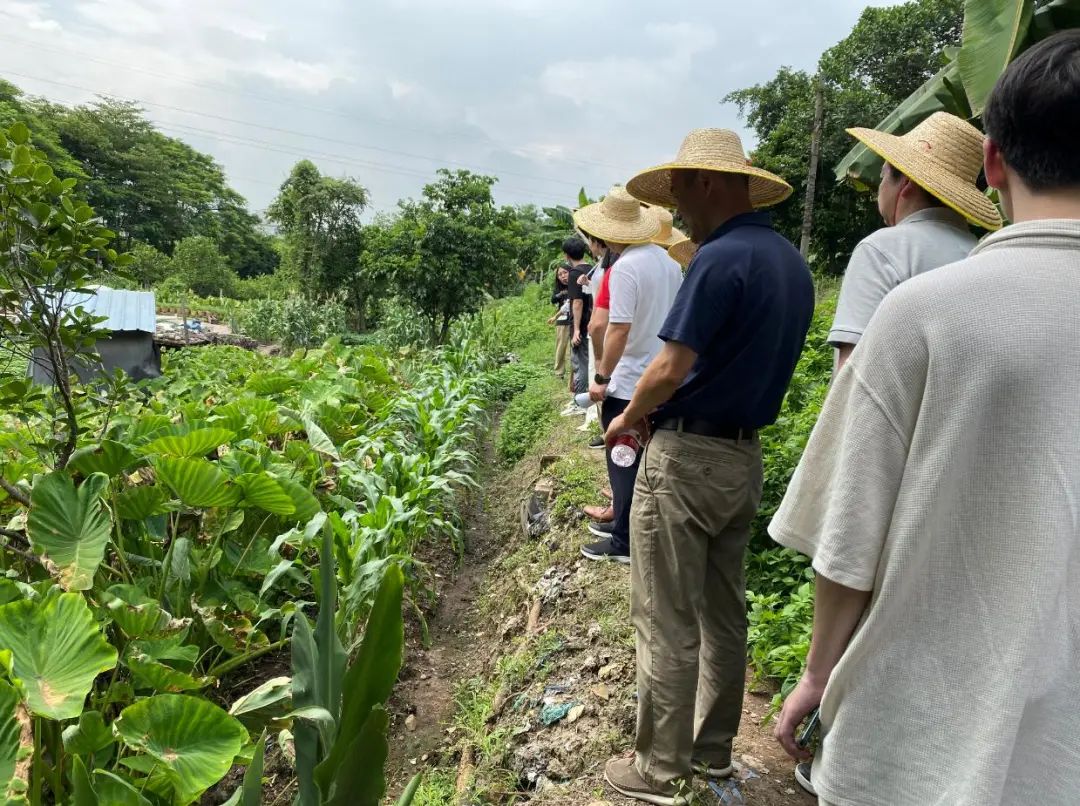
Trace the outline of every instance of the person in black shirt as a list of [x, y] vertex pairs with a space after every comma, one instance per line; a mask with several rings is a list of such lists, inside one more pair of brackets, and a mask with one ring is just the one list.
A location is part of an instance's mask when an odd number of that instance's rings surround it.
[[559, 308], [556, 314], [549, 320], [549, 324], [554, 324], [556, 328], [556, 347], [554, 371], [558, 374], [560, 378], [564, 376], [567, 352], [570, 344], [570, 334], [571, 316], [569, 310], [568, 276], [570, 268], [569, 264], [563, 264], [556, 270], [553, 291], [551, 297], [551, 303]]
[[774, 423], [806, 337], [814, 307], [813, 278], [796, 248], [773, 229], [769, 214], [756, 211], [786, 199], [792, 188], [779, 177], [749, 164], [737, 135], [730, 130], [706, 129], [690, 133], [676, 161], [644, 171], [627, 183], [627, 190], [640, 201], [677, 208], [694, 242], [701, 243], [659, 336], [666, 344], [643, 374], [625, 411], [608, 426], [608, 445], [627, 429], [648, 417], [653, 435], [639, 464], [631, 516], [631, 614], [636, 633], [638, 712], [635, 758], [614, 758], [606, 767], [605, 778], [620, 794], [652, 803], [672, 802], [693, 771], [718, 778], [732, 774], [732, 744], [742, 715], [747, 639], [744, 554], [762, 493], [763, 473], [759, 429]]
[[588, 366], [588, 329], [592, 311], [592, 297], [584, 291], [580, 278], [589, 276], [593, 266], [584, 261], [586, 246], [583, 240], [575, 236], [567, 239], [562, 246], [565, 257], [571, 265], [568, 278], [568, 293], [571, 304], [571, 357], [573, 385], [572, 392], [576, 394], [587, 392], [589, 387]]

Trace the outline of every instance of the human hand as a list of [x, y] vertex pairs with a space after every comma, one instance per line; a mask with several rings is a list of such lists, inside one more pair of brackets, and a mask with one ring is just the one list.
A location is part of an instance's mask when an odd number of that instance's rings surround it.
[[628, 425], [625, 419], [624, 415], [620, 414], [614, 418], [610, 424], [605, 434], [605, 441], [607, 448], [613, 447], [617, 439], [621, 433], [627, 430]]
[[798, 746], [795, 734], [801, 724], [814, 708], [819, 706], [824, 692], [824, 683], [818, 683], [805, 674], [785, 701], [775, 726], [774, 736], [789, 756], [800, 761], [809, 759], [813, 755], [806, 749]]
[[593, 402], [600, 403], [605, 399], [607, 392], [608, 384], [599, 384], [594, 381], [590, 383], [589, 390], [590, 398]]
[[580, 346], [582, 339], [580, 331], [575, 331], [572, 337], [572, 343], [574, 347]]
[[556, 321], [557, 316], [553, 316], [547, 320], [547, 324], [550, 325], [554, 325]]

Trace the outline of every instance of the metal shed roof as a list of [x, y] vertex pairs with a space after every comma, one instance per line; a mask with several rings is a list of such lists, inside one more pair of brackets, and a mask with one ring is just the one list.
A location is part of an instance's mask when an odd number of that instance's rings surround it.
[[156, 309], [154, 292], [121, 290], [98, 286], [92, 294], [70, 294], [65, 297], [65, 307], [72, 309], [80, 306], [93, 315], [99, 317], [108, 317], [100, 326], [111, 331], [139, 331], [153, 334], [156, 329]]

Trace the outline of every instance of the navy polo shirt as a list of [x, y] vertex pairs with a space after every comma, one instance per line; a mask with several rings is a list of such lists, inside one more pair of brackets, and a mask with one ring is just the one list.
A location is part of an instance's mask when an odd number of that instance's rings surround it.
[[814, 288], [811, 273], [797, 249], [772, 228], [770, 214], [755, 212], [735, 216], [714, 232], [698, 250], [659, 336], [662, 340], [680, 342], [695, 351], [699, 356], [686, 380], [669, 402], [660, 407], [657, 417], [682, 417], [706, 420], [719, 425], [755, 429], [774, 423], [806, 338], [814, 310]]

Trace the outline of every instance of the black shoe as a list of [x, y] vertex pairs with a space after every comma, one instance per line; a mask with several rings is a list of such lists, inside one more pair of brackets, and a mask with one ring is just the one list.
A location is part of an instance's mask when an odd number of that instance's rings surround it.
[[609, 538], [584, 546], [581, 551], [582, 555], [588, 559], [600, 561], [614, 561], [626, 565], [630, 565], [630, 556], [628, 550], [618, 549], [615, 547], [612, 540]]
[[796, 780], [803, 789], [810, 794], [816, 796], [816, 791], [811, 781], [811, 776], [812, 762], [806, 761], [798, 764], [795, 769], [795, 776]]
[[604, 435], [601, 434], [595, 437], [589, 442], [588, 447], [591, 449], [604, 449], [606, 446], [606, 441]]
[[610, 539], [613, 533], [614, 526], [614, 522], [598, 522], [592, 521], [588, 527], [590, 533], [602, 539]]

